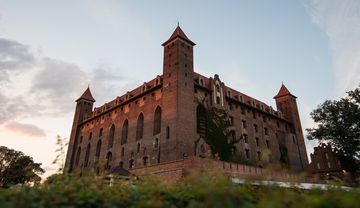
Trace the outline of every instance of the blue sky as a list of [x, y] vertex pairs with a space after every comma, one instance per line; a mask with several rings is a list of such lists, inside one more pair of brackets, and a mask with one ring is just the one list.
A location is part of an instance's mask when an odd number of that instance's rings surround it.
[[[194, 54], [195, 71], [207, 76], [212, 76], [216, 73], [225, 84], [274, 106], [273, 96], [277, 93], [283, 81], [290, 91], [298, 97], [298, 104], [304, 129], [314, 126], [309, 116], [310, 111], [326, 99], [336, 99], [345, 95], [346, 91], [354, 88], [359, 84], [360, 76], [360, 1], [352, 0], [297, 0], [207, 1], [203, 0], [191, 1], [45, 1], [0, 1], [0, 103], [0, 144], [24, 151], [46, 167], [51, 172], [55, 167], [50, 163], [54, 159], [55, 137], [57, 133], [64, 137], [69, 137], [75, 101], [89, 83], [97, 101], [95, 105], [99, 106], [105, 102], [162, 73], [163, 50], [161, 45], [171, 34], [179, 21], [182, 28], [189, 38], [196, 43]], [[308, 152], [312, 152], [313, 143], [308, 143]]]

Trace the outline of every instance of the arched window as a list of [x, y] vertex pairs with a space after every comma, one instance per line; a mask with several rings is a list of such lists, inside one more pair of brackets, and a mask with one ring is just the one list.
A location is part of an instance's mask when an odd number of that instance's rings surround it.
[[154, 148], [158, 148], [159, 144], [159, 139], [157, 138], [155, 138], [154, 143]]
[[87, 146], [85, 156], [84, 167], [87, 167], [89, 162], [90, 148], [91, 147], [90, 142]]
[[108, 143], [108, 148], [114, 147], [113, 146], [114, 139], [115, 129], [115, 125], [113, 124], [110, 129]]
[[122, 169], [123, 167], [123, 162], [121, 161], [120, 160], [119, 165]]
[[124, 147], [122, 147], [121, 150], [121, 155], [123, 158], [124, 154], [124, 150], [125, 152]]
[[139, 142], [137, 145], [137, 153], [140, 153], [140, 149], [141, 147]]
[[112, 153], [110, 152], [108, 152], [106, 156], [106, 163], [105, 168], [106, 170], [110, 170], [111, 166], [112, 158]]
[[121, 144], [125, 144], [127, 143], [128, 131], [128, 121], [127, 118], [124, 122], [122, 129], [121, 140]]
[[100, 138], [103, 134], [103, 128], [101, 128], [99, 132], [99, 136]]
[[78, 166], [81, 153], [81, 147], [79, 147], [77, 153], [75, 161], [75, 166]]
[[154, 135], [159, 134], [161, 130], [161, 108], [158, 106], [155, 111], [154, 116], [154, 122], [153, 127], [154, 125], [153, 134]]
[[220, 87], [217, 83], [216, 87], [216, 91], [219, 92], [220, 92]]
[[134, 160], [132, 159], [130, 160], [129, 161], [129, 166], [130, 170], [132, 168], [134, 168]]
[[148, 158], [149, 157], [145, 156], [143, 158], [143, 166], [147, 166], [148, 162]]
[[90, 132], [89, 139], [87, 140], [91, 141], [92, 137], [92, 132]]
[[144, 117], [142, 112], [138, 117], [137, 122], [136, 138], [136, 140], [139, 140], [143, 138], [143, 134], [144, 122]]
[[166, 131], [166, 138], [169, 139], [170, 139], [170, 128], [171, 127], [167, 126]]
[[205, 106], [199, 105], [196, 110], [197, 122], [197, 133], [198, 133], [203, 136], [205, 136], [206, 130], [206, 111], [204, 107]]
[[96, 160], [98, 161], [98, 160], [100, 156], [101, 149], [101, 145], [102, 143], [100, 139], [97, 143], [95, 155]]

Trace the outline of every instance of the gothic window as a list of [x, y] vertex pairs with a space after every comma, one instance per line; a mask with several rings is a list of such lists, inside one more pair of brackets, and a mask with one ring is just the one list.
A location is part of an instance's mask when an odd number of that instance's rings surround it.
[[256, 145], [259, 146], [260, 146], [259, 143], [259, 138], [257, 137], [255, 138], [256, 142]]
[[257, 124], [255, 124], [253, 125], [254, 129], [254, 132], [258, 133], [256, 132], [258, 132], [258, 128]]
[[140, 149], [141, 147], [139, 142], [137, 145], [137, 153], [140, 153]]
[[129, 161], [129, 169], [134, 168], [134, 160], [132, 159], [130, 160]]
[[124, 150], [125, 152], [124, 147], [122, 147], [121, 150], [121, 155], [123, 158], [124, 154]]
[[90, 132], [89, 139], [90, 142], [92, 138], [92, 132]]
[[216, 91], [219, 92], [220, 92], [220, 87], [217, 83], [216, 87]]
[[101, 145], [102, 143], [100, 139], [97, 143], [95, 156], [97, 160], [99, 159], [101, 150]]
[[245, 149], [245, 155], [247, 159], [250, 159], [250, 150], [249, 149]]
[[264, 128], [264, 134], [267, 135], [268, 135], [268, 128]]
[[261, 161], [261, 152], [257, 152], [257, 160], [260, 161]]
[[206, 111], [204, 107], [205, 106], [199, 105], [196, 110], [197, 122], [197, 133], [198, 133], [203, 136], [205, 136], [206, 130]]
[[155, 138], [154, 144], [154, 148], [158, 148], [159, 144], [159, 139], [157, 138]]
[[106, 156], [106, 163], [105, 168], [106, 170], [110, 170], [111, 166], [112, 158], [112, 153], [110, 152], [108, 152]]
[[143, 138], [143, 134], [144, 122], [144, 117], [142, 112], [138, 117], [137, 122], [136, 138], [136, 140], [139, 140]]
[[81, 153], [81, 147], [79, 147], [77, 151], [75, 163], [75, 166], [78, 166]]
[[266, 140], [266, 145], [269, 150], [270, 147], [270, 141], [268, 140]]
[[108, 144], [108, 148], [112, 148], [113, 146], [114, 139], [115, 129], [115, 125], [113, 124], [110, 129], [109, 136]]
[[103, 128], [101, 128], [99, 132], [99, 136], [100, 138], [103, 134]]
[[148, 157], [146, 156], [144, 157], [143, 158], [143, 166], [147, 166], [148, 162]]
[[245, 129], [246, 129], [246, 121], [244, 120], [242, 120], [242, 128]]
[[166, 131], [166, 138], [169, 139], [170, 139], [170, 128], [171, 127], [167, 126]]
[[89, 162], [90, 148], [91, 147], [90, 142], [87, 146], [85, 156], [84, 167], [87, 167]]
[[127, 143], [128, 131], [128, 121], [127, 118], [124, 122], [122, 129], [121, 140], [121, 144], [125, 144]]
[[153, 135], [159, 134], [161, 130], [161, 108], [158, 106], [155, 111], [154, 116], [153, 132]]

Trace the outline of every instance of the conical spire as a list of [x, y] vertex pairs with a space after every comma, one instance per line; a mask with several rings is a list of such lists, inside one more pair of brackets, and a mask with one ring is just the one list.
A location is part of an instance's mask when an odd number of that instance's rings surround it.
[[177, 38], [183, 39], [185, 41], [189, 43], [193, 46], [196, 45], [195, 43], [190, 40], [182, 30], [179, 25], [180, 24], [178, 24], [175, 30], [171, 36], [167, 41], [162, 44], [162, 46], [166, 45], [168, 43], [173, 40]]
[[80, 96], [81, 97], [77, 99], [76, 102], [77, 102], [82, 99], [93, 102], [95, 102], [95, 99], [94, 99], [90, 90], [89, 86], [88, 86], [84, 93]]
[[290, 93], [290, 92], [282, 82], [282, 85], [278, 93], [274, 98], [275, 99], [276, 99], [283, 96], [289, 95], [294, 97], [295, 98], [297, 97], [295, 96]]

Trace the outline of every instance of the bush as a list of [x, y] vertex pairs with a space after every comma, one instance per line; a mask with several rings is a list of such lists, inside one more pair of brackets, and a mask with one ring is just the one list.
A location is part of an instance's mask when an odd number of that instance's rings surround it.
[[358, 207], [358, 197], [360, 193], [359, 189], [354, 189], [350, 191], [344, 191], [335, 188], [327, 191], [315, 190], [306, 191], [297, 189], [287, 189], [276, 187], [253, 186], [247, 185], [239, 186], [234, 184], [219, 172], [214, 172], [210, 173], [192, 173], [179, 183], [173, 184], [164, 184], [156, 176], [148, 176], [128, 181], [121, 181], [109, 187], [109, 182], [100, 177], [91, 177], [75, 178], [70, 176], [58, 175], [53, 176], [47, 181], [41, 185], [29, 186], [21, 186], [8, 189], [0, 189], [0, 203], [1, 207]]

